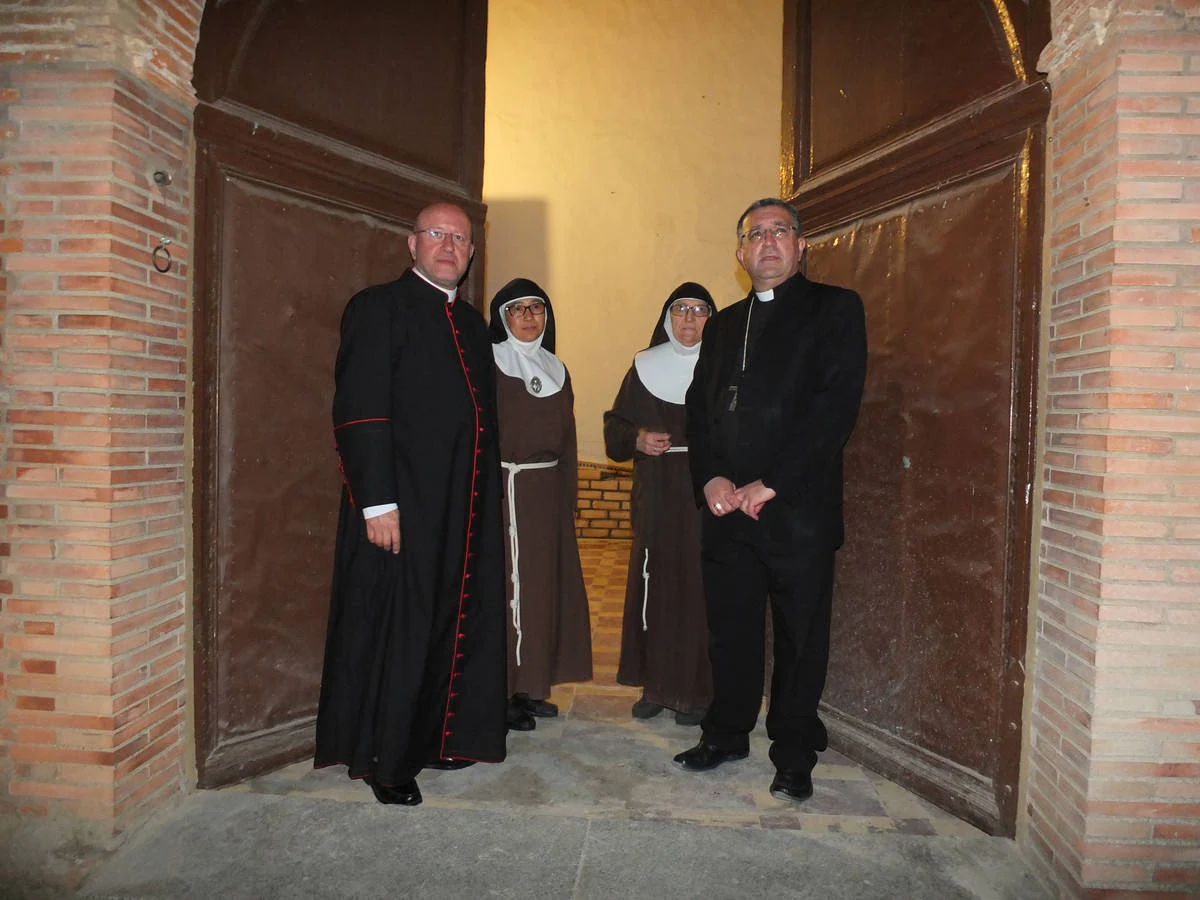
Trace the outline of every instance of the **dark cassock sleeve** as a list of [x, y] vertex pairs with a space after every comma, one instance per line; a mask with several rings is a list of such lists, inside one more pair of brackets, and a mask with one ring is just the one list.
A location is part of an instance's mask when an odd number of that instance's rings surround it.
[[815, 392], [803, 411], [793, 416], [784, 430], [784, 439], [775, 450], [774, 459], [760, 480], [778, 493], [792, 496], [810, 489], [814, 480], [826, 477], [848, 440], [853, 430], [864, 388], [867, 360], [867, 344], [864, 306], [858, 294], [846, 288], [821, 286], [833, 295], [824, 298], [818, 340], [818, 369]]
[[367, 507], [396, 502], [398, 497], [392, 441], [391, 404], [393, 358], [399, 349], [393, 324], [396, 299], [387, 289], [373, 288], [356, 294], [347, 305], [341, 320], [341, 340], [335, 367], [335, 391], [333, 405], [333, 423], [337, 452], [351, 501], [359, 511]]
[[636, 379], [635, 368], [631, 366], [624, 379], [613, 404], [613, 408], [604, 413], [604, 435], [606, 454], [610, 459], [623, 462], [632, 459], [635, 452], [639, 426], [634, 419], [634, 406], [633, 393]]
[[714, 400], [710, 384], [719, 368], [720, 361], [719, 354], [723, 341], [719, 340], [719, 329], [713, 329], [713, 324], [722, 323], [731, 314], [727, 311], [722, 311], [725, 315], [718, 314], [706, 327], [706, 331], [718, 331], [715, 335], [705, 335], [685, 401], [688, 456], [696, 503], [701, 506], [705, 505], [704, 486], [713, 478], [727, 473], [719, 472], [713, 450], [711, 405]]

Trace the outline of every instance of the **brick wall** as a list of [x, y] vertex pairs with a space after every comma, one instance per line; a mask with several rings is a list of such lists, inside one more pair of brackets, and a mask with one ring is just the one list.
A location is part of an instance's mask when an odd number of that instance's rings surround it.
[[1052, 86], [1048, 243], [1050, 279], [1041, 545], [1027, 792], [1029, 845], [1043, 870], [1066, 896], [1183, 896], [1200, 888], [1200, 390], [1200, 25], [1200, 6], [1184, 0], [1088, 3], [1052, 2], [1054, 40], [1042, 58]]
[[579, 497], [577, 507], [576, 532], [579, 538], [628, 539], [632, 537], [630, 495], [632, 487], [632, 466], [580, 461], [579, 466]]
[[[28, 815], [60, 813], [119, 829], [141, 818], [184, 784], [186, 678], [185, 435], [191, 206], [191, 66], [203, 1], [32, 0], [0, 11], [0, 108], [4, 161], [0, 328], [0, 525], [4, 530], [0, 559], [0, 810]], [[151, 265], [151, 252], [163, 236], [170, 238], [174, 267], [162, 275]], [[162, 188], [152, 181], [155, 170], [168, 171], [173, 183]]]

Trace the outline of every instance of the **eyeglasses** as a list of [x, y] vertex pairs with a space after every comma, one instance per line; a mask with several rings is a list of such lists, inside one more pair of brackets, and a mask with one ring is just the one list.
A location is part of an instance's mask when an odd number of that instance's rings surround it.
[[526, 304], [511, 304], [506, 306], [504, 310], [506, 316], [513, 319], [531, 316], [539, 318], [546, 314], [546, 305], [544, 301], [536, 300]]
[[685, 317], [689, 312], [698, 318], [704, 318], [708, 317], [710, 313], [710, 309], [706, 303], [689, 303], [685, 301], [677, 301], [669, 306], [670, 315], [681, 318]]
[[418, 229], [413, 233], [426, 233], [432, 241], [439, 243], [449, 237], [457, 246], [464, 246], [470, 243], [470, 237], [461, 233], [437, 229]]
[[742, 237], [751, 244], [756, 245], [761, 244], [769, 234], [775, 241], [781, 241], [790, 234], [798, 230], [793, 226], [788, 226], [777, 225], [765, 228], [757, 227], [742, 235]]

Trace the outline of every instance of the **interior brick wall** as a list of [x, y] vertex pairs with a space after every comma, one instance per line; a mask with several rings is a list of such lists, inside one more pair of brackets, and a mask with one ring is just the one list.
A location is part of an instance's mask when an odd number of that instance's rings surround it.
[[[116, 830], [143, 817], [184, 785], [187, 693], [185, 438], [190, 282], [192, 64], [203, 0], [32, 0], [0, 10], [0, 136], [3, 152], [0, 337], [0, 528], [0, 808], [27, 816], [60, 812]], [[150, 254], [165, 236], [174, 262], [167, 274], [155, 271]], [[156, 170], [169, 172], [171, 185], [155, 185]]]
[[579, 538], [628, 539], [632, 537], [631, 514], [632, 467], [612, 464], [580, 461], [579, 466], [579, 486], [576, 519], [576, 533]]
[[1189, 1], [1060, 2], [1052, 3], [1054, 40], [1042, 58], [1052, 86], [1048, 239], [1049, 300], [1044, 459], [1027, 801], [1029, 841], [1036, 861], [1065, 897], [1193, 896], [1200, 886], [1200, 386], [1200, 31], [1200, 7]]

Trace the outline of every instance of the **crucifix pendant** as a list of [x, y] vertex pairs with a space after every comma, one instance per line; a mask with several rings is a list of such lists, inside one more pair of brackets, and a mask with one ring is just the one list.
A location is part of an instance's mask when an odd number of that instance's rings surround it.
[[730, 398], [728, 403], [727, 410], [729, 412], [733, 412], [736, 410], [738, 397], [738, 385], [732, 385], [727, 388], [727, 392]]

